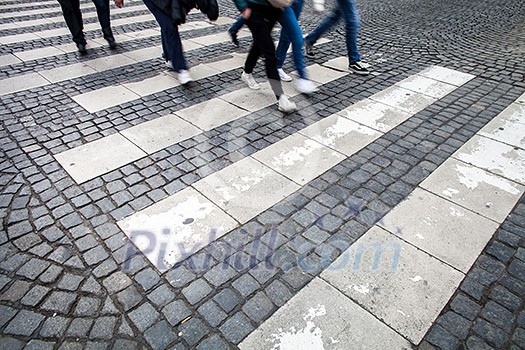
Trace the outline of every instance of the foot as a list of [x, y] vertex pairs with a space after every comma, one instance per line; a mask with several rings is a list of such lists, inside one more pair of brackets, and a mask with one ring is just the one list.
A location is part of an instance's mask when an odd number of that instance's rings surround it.
[[246, 82], [249, 88], [255, 90], [256, 90], [260, 89], [260, 85], [256, 82], [252, 75], [253, 74], [250, 74], [243, 72], [241, 76], [241, 79]]
[[281, 81], [288, 82], [292, 81], [292, 79], [282, 68], [278, 68], [278, 70], [279, 76]]
[[174, 70], [173, 65], [171, 60], [166, 60], [165, 63], [166, 67], [172, 70]]
[[304, 40], [305, 52], [307, 56], [312, 57], [316, 56], [315, 55], [315, 53], [313, 43], [310, 42], [305, 39]]
[[87, 53], [86, 44], [87, 43], [77, 43], [76, 45], [79, 53], [83, 55]]
[[236, 47], [239, 47], [239, 42], [237, 37], [237, 33], [236, 32], [228, 31], [228, 33], [231, 39], [232, 44]]
[[312, 81], [306, 79], [301, 78], [297, 80], [296, 81], [296, 87], [299, 92], [303, 94], [311, 94], [318, 91], [318, 89]]
[[118, 45], [117, 44], [114, 37], [112, 36], [110, 36], [106, 38], [107, 43], [108, 42], [110, 49], [116, 49]]
[[368, 69], [363, 65], [361, 61], [356, 61], [356, 62], [349, 64], [349, 70], [356, 74], [361, 75], [367, 75], [370, 73]]
[[283, 112], [286, 113], [291, 113], [297, 110], [296, 104], [289, 100], [288, 97], [283, 94], [279, 97], [278, 104], [278, 110]]
[[178, 73], [178, 79], [181, 85], [184, 85], [192, 81], [194, 81], [193, 80], [188, 70], [180, 70]]

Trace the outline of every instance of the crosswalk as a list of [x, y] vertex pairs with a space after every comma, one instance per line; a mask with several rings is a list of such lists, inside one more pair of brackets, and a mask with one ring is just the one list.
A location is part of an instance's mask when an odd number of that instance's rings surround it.
[[[525, 97], [519, 97], [435, 170], [413, 191], [292, 298], [238, 344], [240, 349], [384, 349], [387, 343], [391, 349], [408, 349], [418, 344], [463, 279], [482, 250], [525, 191]], [[117, 224], [127, 238], [161, 274], [262, 214], [416, 115], [469, 83], [475, 76], [434, 64], [348, 107], [341, 106], [333, 113], [263, 148], [203, 177], [178, 191], [122, 218]], [[274, 107], [275, 99], [268, 84], [257, 92], [244, 87], [215, 94], [205, 101], [164, 113], [158, 117], [129, 127], [53, 155], [54, 159], [76, 184], [81, 185], [194, 137], [205, 137], [207, 132], [272, 108], [272, 113], [278, 114]], [[3, 79], [0, 88], [1, 97], [35, 89], [50, 89], [58, 83], [158, 59], [161, 51], [159, 29], [155, 26], [116, 36], [119, 42], [157, 38], [157, 44], [121, 52]], [[70, 97], [75, 105], [92, 115], [181, 86], [172, 72], [162, 71], [154, 75], [95, 88]], [[211, 23], [196, 14], [179, 30], [189, 34], [183, 43], [186, 52], [199, 52], [215, 45], [223, 45], [230, 40], [225, 30], [234, 20], [225, 16]], [[245, 60], [245, 54], [237, 52], [190, 67], [195, 81], [226, 74], [237, 75]], [[341, 56], [307, 66], [309, 76], [321, 90], [329, 84], [348, 78], [347, 57]], [[6, 67], [75, 52], [74, 44], [67, 44], [10, 53], [0, 56], [0, 66]], [[20, 34], [0, 36], [1, 46], [68, 35], [67, 29], [62, 27]], [[145, 9], [141, 1], [130, 1], [121, 14], [132, 14], [112, 21], [113, 26], [152, 22], [153, 16], [134, 13]], [[56, 3], [49, 1], [39, 1], [20, 8], [16, 15], [5, 12], [0, 13], [0, 19], [56, 13], [58, 8], [31, 9]], [[61, 15], [0, 24], [0, 29], [21, 28], [62, 22]], [[285, 93], [292, 97], [299, 96], [292, 83], [283, 83]], [[91, 49], [107, 45], [101, 37], [90, 41]], [[86, 25], [86, 30], [99, 30], [97, 22]], [[213, 34], [197, 35], [199, 29], [209, 29]], [[2, 9], [18, 8], [3, 1]], [[250, 37], [249, 31], [243, 30], [238, 37]], [[331, 40], [320, 40], [317, 45], [326, 45]], [[91, 11], [85, 18], [96, 16]]]

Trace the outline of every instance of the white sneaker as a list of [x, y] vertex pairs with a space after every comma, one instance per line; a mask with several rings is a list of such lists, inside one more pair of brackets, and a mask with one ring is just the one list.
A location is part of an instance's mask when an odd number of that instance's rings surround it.
[[318, 91], [318, 89], [312, 81], [305, 79], [301, 78], [296, 80], [296, 87], [299, 92], [303, 94], [311, 94]]
[[260, 85], [256, 82], [252, 75], [253, 74], [248, 74], [243, 71], [242, 76], [241, 74], [241, 79], [246, 82], [249, 88], [255, 90], [256, 90], [260, 89]]
[[193, 80], [188, 70], [180, 70], [178, 73], [178, 79], [180, 83], [180, 84], [184, 85], [192, 81], [194, 81]]
[[173, 68], [174, 70], [173, 65], [171, 60], [167, 60], [166, 62], [165, 60], [165, 64], [169, 69], [173, 70]]
[[278, 69], [279, 76], [281, 81], [288, 82], [292, 81], [292, 78], [281, 68]]
[[278, 110], [287, 113], [291, 113], [297, 110], [296, 104], [288, 99], [288, 97], [283, 94], [279, 97], [278, 104]]

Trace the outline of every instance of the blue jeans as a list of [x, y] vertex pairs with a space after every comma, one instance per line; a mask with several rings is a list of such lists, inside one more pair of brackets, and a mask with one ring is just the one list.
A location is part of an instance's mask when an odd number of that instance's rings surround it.
[[360, 60], [360, 56], [358, 52], [357, 43], [357, 37], [360, 25], [359, 15], [354, 0], [336, 0], [336, 6], [328, 16], [324, 18], [314, 31], [305, 37], [305, 39], [308, 43], [313, 44], [329, 29], [338, 22], [343, 15], [345, 21], [346, 37], [346, 42], [349, 60], [350, 64]]
[[177, 26], [173, 24], [171, 18], [158, 7], [155, 4], [152, 0], [143, 0], [146, 6], [155, 17], [161, 28], [161, 38], [165, 59], [172, 61], [174, 71], [187, 70], [187, 64], [184, 55], [182, 45]]
[[238, 33], [238, 32], [245, 23], [246, 25], [246, 22], [243, 16], [241, 15], [234, 24], [230, 27], [229, 32], [236, 34]]
[[277, 60], [277, 67], [280, 68], [283, 66], [290, 43], [292, 44], [293, 61], [300, 78], [307, 79], [305, 69], [303, 46], [303, 35], [300, 27], [298, 21], [303, 5], [304, 0], [295, 0], [291, 6], [285, 8], [278, 20], [282, 27], [278, 45], [276, 50]]

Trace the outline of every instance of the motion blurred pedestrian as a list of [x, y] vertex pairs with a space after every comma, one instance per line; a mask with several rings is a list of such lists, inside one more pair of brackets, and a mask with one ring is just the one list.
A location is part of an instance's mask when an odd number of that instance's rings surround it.
[[[62, 10], [63, 16], [76, 44], [78, 50], [80, 54], [87, 54], [86, 44], [87, 45], [83, 30], [84, 29], [82, 15], [80, 9], [80, 0], [58, 0]], [[102, 29], [103, 35], [108, 44], [111, 49], [115, 49], [117, 46], [110, 24], [110, 13], [109, 0], [92, 0], [96, 7], [98, 19]], [[115, 5], [120, 8], [124, 5], [124, 0], [114, 0]]]

